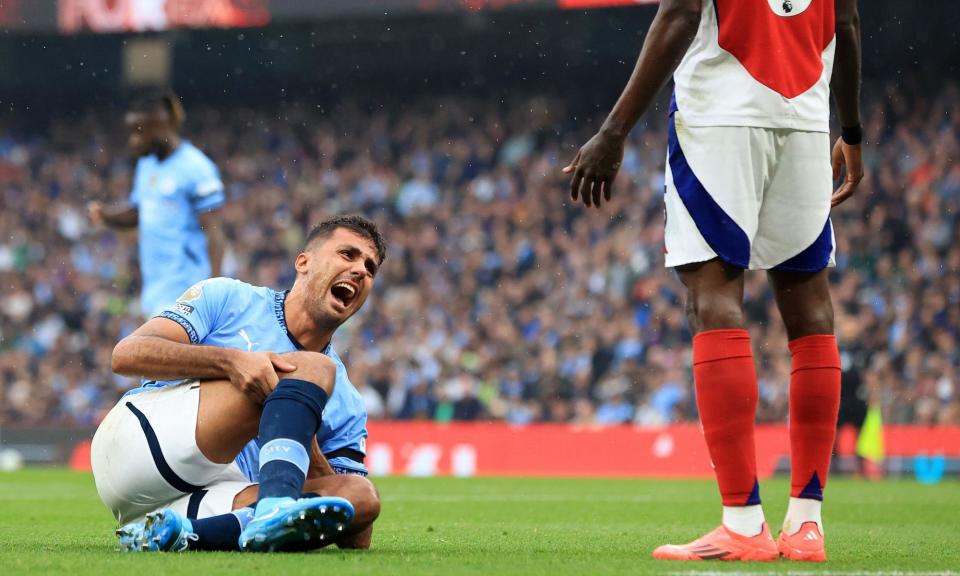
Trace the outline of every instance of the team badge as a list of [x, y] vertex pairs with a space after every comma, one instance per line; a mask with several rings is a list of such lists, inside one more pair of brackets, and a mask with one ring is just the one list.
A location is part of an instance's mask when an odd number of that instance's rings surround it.
[[801, 14], [809, 7], [813, 0], [767, 0], [770, 7], [773, 12], [780, 16], [787, 17], [795, 16]]
[[192, 286], [187, 290], [179, 297], [177, 299], [177, 303], [187, 303], [195, 301], [199, 299], [202, 295], [202, 281]]

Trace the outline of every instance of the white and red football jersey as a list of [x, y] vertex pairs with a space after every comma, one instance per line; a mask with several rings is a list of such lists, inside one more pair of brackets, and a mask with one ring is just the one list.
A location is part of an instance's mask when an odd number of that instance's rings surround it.
[[741, 126], [790, 129], [829, 132], [829, 83], [832, 71], [835, 43], [834, 0], [704, 0], [700, 25], [697, 35], [675, 73], [675, 104], [689, 126]]

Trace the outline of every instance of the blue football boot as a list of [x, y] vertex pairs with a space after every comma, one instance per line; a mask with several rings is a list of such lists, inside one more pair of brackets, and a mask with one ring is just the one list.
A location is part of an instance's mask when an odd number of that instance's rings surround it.
[[117, 534], [121, 551], [136, 552], [163, 552], [168, 551], [179, 552], [188, 550], [189, 542], [197, 539], [190, 521], [171, 509], [165, 509], [147, 514], [144, 521], [130, 523], [117, 530]]
[[353, 519], [355, 512], [349, 501], [336, 497], [315, 497], [298, 499], [286, 498], [269, 498], [260, 501], [257, 506], [257, 513], [242, 532], [239, 538], [240, 550], [252, 552], [303, 551], [318, 548], [328, 544], [339, 535]]

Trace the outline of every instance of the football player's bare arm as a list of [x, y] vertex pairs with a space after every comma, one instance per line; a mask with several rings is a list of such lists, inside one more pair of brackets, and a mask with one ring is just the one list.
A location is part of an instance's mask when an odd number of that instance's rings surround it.
[[842, 127], [851, 127], [860, 125], [861, 48], [860, 43], [860, 24], [857, 0], [836, 0], [836, 41], [835, 58], [831, 81], [831, 90], [836, 104], [839, 119]]
[[[355, 510], [355, 517], [342, 536], [333, 542], [340, 548], [369, 549], [372, 538], [372, 527], [380, 512], [380, 503], [379, 494], [372, 482], [364, 477], [351, 474], [335, 474], [328, 476], [308, 478], [304, 485], [304, 492], [344, 498], [351, 502]], [[255, 505], [257, 498], [257, 486], [252, 486], [237, 494], [234, 500], [233, 509], [237, 509]]]
[[92, 223], [97, 226], [105, 224], [114, 228], [135, 228], [138, 224], [138, 210], [136, 206], [126, 203], [105, 206], [99, 202], [90, 202], [88, 205], [88, 215]]
[[563, 169], [564, 173], [573, 174], [570, 190], [573, 201], [581, 198], [586, 206], [594, 205], [599, 207], [602, 197], [609, 201], [612, 193], [612, 185], [622, 161], [624, 140], [639, 118], [649, 107], [680, 62], [694, 39], [700, 24], [702, 0], [661, 0], [658, 11], [649, 29], [635, 67], [625, 88], [598, 133], [582, 147], [570, 165]]
[[199, 215], [200, 226], [207, 236], [209, 262], [211, 267], [211, 277], [219, 277], [221, 274], [221, 266], [225, 248], [225, 238], [223, 230], [220, 224], [219, 210], [212, 210]]
[[832, 154], [833, 177], [836, 181], [840, 176], [843, 167], [844, 179], [833, 195], [831, 205], [835, 207], [854, 194], [864, 174], [861, 147], [862, 132], [860, 115], [861, 54], [860, 37], [860, 24], [857, 0], [836, 0], [836, 46], [834, 67], [831, 79], [831, 89], [844, 135], [835, 142]]
[[625, 138], [639, 118], [643, 115], [679, 64], [695, 37], [700, 24], [702, 0], [661, 0], [658, 11], [650, 27], [634, 70], [623, 92], [600, 130], [620, 138]]
[[236, 387], [253, 400], [261, 403], [276, 385], [279, 380], [278, 372], [290, 372], [296, 368], [291, 362], [272, 352], [247, 352], [239, 350], [191, 344], [185, 330], [177, 323], [166, 318], [157, 317], [148, 321], [116, 345], [112, 355], [112, 368], [114, 373], [156, 379], [227, 379]]

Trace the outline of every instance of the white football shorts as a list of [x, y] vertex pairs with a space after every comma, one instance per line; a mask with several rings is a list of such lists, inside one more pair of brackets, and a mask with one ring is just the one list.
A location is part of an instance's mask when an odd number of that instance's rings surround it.
[[772, 269], [799, 272], [815, 272], [834, 265], [834, 235], [829, 215], [832, 184], [829, 134], [820, 132], [729, 126], [701, 127], [684, 124], [682, 111], [674, 111], [669, 120], [665, 194], [666, 214], [665, 236], [666, 266], [672, 267], [719, 258], [728, 263], [744, 269]]
[[108, 414], [98, 428], [92, 442], [91, 457], [95, 482], [99, 496], [122, 525], [136, 520], [150, 512], [169, 507], [189, 518], [204, 518], [230, 512], [235, 495], [252, 484], [234, 463], [222, 464], [211, 462], [200, 451], [196, 444], [196, 425], [199, 403], [200, 382], [191, 381], [124, 396]]

